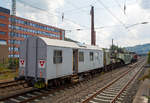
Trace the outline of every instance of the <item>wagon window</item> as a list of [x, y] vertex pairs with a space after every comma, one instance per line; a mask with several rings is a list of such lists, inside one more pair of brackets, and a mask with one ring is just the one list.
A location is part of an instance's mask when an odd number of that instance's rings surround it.
[[83, 52], [79, 52], [79, 61], [82, 62], [84, 61], [84, 53]]
[[99, 53], [97, 51], [95, 54], [96, 59], [98, 60], [99, 58]]
[[54, 50], [53, 61], [54, 64], [62, 63], [62, 51], [60, 50]]
[[90, 61], [93, 61], [94, 59], [93, 52], [90, 52]]

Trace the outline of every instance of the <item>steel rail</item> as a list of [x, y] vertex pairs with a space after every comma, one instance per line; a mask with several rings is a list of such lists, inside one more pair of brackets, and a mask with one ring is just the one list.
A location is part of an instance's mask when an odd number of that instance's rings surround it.
[[131, 80], [129, 81], [128, 82], [119, 92], [111, 102], [111, 103], [115, 103], [115, 101], [116, 101], [119, 96], [120, 98], [120, 96], [124, 91], [130, 84], [135, 78], [141, 70], [142, 69], [143, 71], [142, 67], [143, 69], [143, 65], [142, 65], [135, 75], [131, 78], [133, 79], [129, 79]]
[[[84, 88], [83, 90], [75, 92], [75, 94], [69, 96], [74, 96], [76, 94], [80, 93], [80, 92], [85, 90], [89, 88]], [[100, 80], [91, 85], [92, 86], [94, 86], [98, 83], [104, 80]], [[130, 65], [128, 65], [128, 69], [129, 68], [133, 66], [137, 65], [137, 63]], [[66, 99], [68, 98], [64, 98], [58, 101], [60, 101], [60, 102], [65, 100]], [[107, 78], [108, 80], [110, 77]], [[121, 70], [121, 72], [122, 72], [122, 71]], [[124, 70], [124, 72], [125, 72], [125, 71]], [[118, 73], [118, 72], [117, 71], [117, 73]], [[106, 78], [105, 78], [105, 79], [106, 79]]]
[[21, 80], [17, 80], [19, 81], [12, 81], [8, 82], [0, 83], [0, 89], [3, 88], [12, 87], [10, 86], [15, 86], [19, 85], [26, 84], [26, 82]]
[[[34, 89], [34, 88], [30, 90], [22, 93], [17, 94], [10, 96], [2, 98], [0, 98], [0, 102], [3, 101], [7, 100], [11, 98], [17, 97], [21, 95], [22, 95], [36, 91], [38, 89]], [[31, 87], [30, 86], [30, 88], [31, 88]]]
[[[62, 88], [54, 88], [57, 90], [49, 90], [45, 93], [40, 92], [43, 94], [36, 95], [30, 98], [20, 101], [19, 103], [24, 103], [29, 102], [38, 98], [43, 97], [41, 96], [46, 96], [53, 93], [58, 91], [64, 89], [64, 86], [60, 87]], [[13, 98], [24, 95], [28, 93], [32, 93], [33, 92], [34, 94], [34, 91], [41, 91], [38, 89], [34, 89], [21, 93], [19, 93], [15, 95], [7, 97], [0, 99], [0, 101], [4, 101], [9, 99], [12, 98]], [[138, 63], [131, 65], [132, 66], [136, 66], [137, 64]], [[128, 70], [127, 72], [129, 72]], [[65, 85], [65, 87], [66, 87], [66, 86]], [[68, 87], [68, 86], [67, 85], [67, 87]]]
[[13, 81], [1, 82], [0, 85], [11, 83], [12, 83], [20, 81], [23, 81], [21, 80], [11, 80]]
[[[105, 87], [102, 88], [92, 95], [93, 95], [84, 100], [84, 101], [82, 101], [82, 103], [87, 103], [103, 91], [119, 80], [118, 80], [125, 76], [127, 74], [131, 71], [133, 70], [133, 68], [132, 68], [126, 72], [123, 75], [119, 76], [118, 78], [109, 83]], [[137, 65], [137, 63], [133, 65]], [[138, 62], [139, 63], [139, 62]], [[135, 68], [134, 69], [135, 69]]]
[[[34, 100], [44, 96], [48, 96], [48, 95], [56, 92], [64, 89], [66, 86], [63, 86], [59, 88], [53, 88], [56, 90], [53, 90], [47, 89], [46, 93], [42, 93], [41, 91], [42, 94], [37, 95], [27, 99], [21, 101], [18, 103], [27, 103]], [[70, 86], [70, 84], [66, 87], [69, 87], [73, 85], [71, 84]], [[39, 91], [40, 91], [40, 90], [39, 89]]]

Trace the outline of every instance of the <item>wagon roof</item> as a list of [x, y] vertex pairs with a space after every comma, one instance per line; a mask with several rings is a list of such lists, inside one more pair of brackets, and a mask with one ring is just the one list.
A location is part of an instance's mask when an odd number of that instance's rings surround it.
[[55, 46], [64, 47], [75, 48], [88, 49], [94, 49], [101, 50], [103, 49], [98, 46], [94, 46], [83, 44], [82, 45], [79, 43], [78, 43], [67, 41], [55, 39], [53, 39], [42, 37], [38, 37], [41, 38], [46, 44], [47, 45]]

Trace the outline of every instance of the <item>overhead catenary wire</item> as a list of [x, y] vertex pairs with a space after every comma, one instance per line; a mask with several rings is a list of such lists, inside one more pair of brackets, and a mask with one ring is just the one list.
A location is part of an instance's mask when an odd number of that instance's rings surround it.
[[[40, 7], [38, 7], [35, 5], [33, 5], [29, 3], [25, 2], [26, 4], [25, 5], [31, 6], [33, 8], [37, 9], [41, 11], [43, 11], [51, 15], [52, 16], [54, 16], [61, 19], [61, 15], [55, 14], [56, 13], [51, 13], [51, 12], [44, 9]], [[85, 26], [84, 26], [80, 24], [75, 21], [68, 19], [65, 17], [64, 16], [64, 20], [68, 21], [69, 22], [73, 23], [82, 27], [84, 27], [80, 29], [85, 30], [89, 29], [89, 27]], [[111, 11], [110, 9], [110, 11], [112, 16], [114, 16], [114, 17], [118, 22], [124, 26], [127, 31], [126, 25], [120, 20], [119, 19], [119, 18], [115, 16], [117, 15], [114, 15]], [[96, 27], [98, 28], [94, 28], [97, 29], [104, 29], [108, 27]], [[21, 1], [23, 0], [16, 0], [20, 2]], [[79, 28], [78, 30], [80, 31]], [[99, 0], [97, 0], [97, 1], [98, 1]], [[24, 4], [24, 3], [23, 2], [23, 4]], [[107, 8], [107, 7], [106, 6], [106, 8]], [[75, 9], [74, 8], [74, 10], [75, 10]], [[77, 30], [77, 29], [76, 28], [76, 30]]]
[[[113, 0], [118, 6], [121, 10], [122, 12], [123, 10], [123, 14], [127, 17], [127, 14], [125, 13], [125, 9], [123, 9], [124, 7], [122, 8], [118, 1], [117, 0]], [[125, 2], [124, 5], [125, 6]]]
[[129, 34], [129, 31], [132, 35], [134, 33], [130, 32], [129, 28], [127, 28], [125, 24], [117, 17], [111, 12], [112, 11], [108, 9], [106, 5], [105, 7], [105, 5], [101, 0], [97, 0], [107, 11], [111, 14], [113, 18], [115, 18], [121, 25], [122, 23], [122, 25], [125, 29], [125, 31], [126, 29]]
[[123, 22], [110, 11], [112, 10], [109, 10], [105, 4], [100, 0], [97, 0], [99, 3], [100, 4], [111, 14], [113, 18], [115, 18], [121, 25], [122, 23], [122, 25], [125, 29], [126, 31], [127, 29], [127, 32], [133, 33], [129, 31], [129, 30]]
[[121, 24], [126, 28], [125, 24], [117, 17], [113, 14], [111, 10], [109, 10], [105, 4], [100, 0], [97, 0], [99, 3], [101, 5], [110, 13], [113, 18]]
[[[74, 7], [75, 9], [79, 10], [79, 9], [76, 5], [71, 3], [71, 2], [67, 0], [67, 4], [68, 3]], [[80, 9], [80, 11], [82, 11], [86, 14], [88, 15], [90, 13], [86, 13], [84, 10]]]
[[[56, 17], [61, 19], [62, 18], [60, 14], [60, 16], [52, 13], [48, 11], [47, 10], [36, 6], [28, 3], [21, 0], [16, 0], [19, 2], [23, 4], [32, 8], [37, 9], [39, 10], [47, 13], [51, 16]], [[87, 27], [76, 22], [65, 17], [64, 16], [64, 20], [68, 21], [69, 22], [73, 23], [82, 27], [84, 28]]]
[[[102, 29], [100, 30], [105, 29], [116, 27], [120, 27], [122, 25], [109, 25], [105, 26], [96, 26], [95, 29], [96, 30]], [[86, 28], [80, 29], [82, 28], [78, 28], [76, 29], [68, 29], [68, 31], [77, 31], [90, 30], [92, 28]]]

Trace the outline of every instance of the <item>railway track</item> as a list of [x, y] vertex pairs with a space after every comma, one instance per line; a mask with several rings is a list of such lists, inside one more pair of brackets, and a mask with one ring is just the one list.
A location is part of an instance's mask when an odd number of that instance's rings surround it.
[[56, 95], [54, 94], [58, 92], [56, 91], [62, 90], [66, 87], [60, 87], [62, 88], [57, 89], [59, 88], [55, 89], [41, 89], [31, 88], [30, 90], [24, 91], [21, 93], [16, 94], [11, 96], [5, 97], [0, 99], [0, 103], [2, 102], [5, 103], [25, 103], [30, 102], [34, 100], [35, 102], [40, 101], [38, 99], [42, 100], [43, 99], [44, 99], [48, 96]]
[[130, 84], [135, 78], [140, 71], [142, 71], [144, 63], [142, 63], [142, 64], [137, 67], [139, 68], [135, 68], [132, 70], [130, 70], [125, 73], [118, 78], [113, 81], [109, 83], [104, 87], [100, 89], [98, 89], [94, 92], [92, 93], [94, 94], [88, 94], [90, 95], [86, 97], [82, 102], [83, 103], [116, 103], [116, 102], [120, 103], [122, 100], [122, 96], [127, 88]]
[[[61, 98], [56, 98], [56, 103], [71, 103], [73, 100], [73, 103], [76, 103], [82, 99], [82, 97], [83, 95], [83, 97], [87, 96], [88, 92], [89, 92], [96, 88], [97, 87], [103, 87], [103, 85], [108, 83], [108, 82], [113, 80], [113, 79], [117, 77], [123, 73], [129, 70], [131, 70], [132, 67], [137, 66], [137, 63], [131, 65], [129, 65], [125, 67], [124, 67], [120, 70], [117, 69], [117, 72], [113, 73], [114, 72], [109, 72], [112, 74], [110, 75], [111, 74], [105, 75], [104, 79], [103, 77], [101, 78], [98, 77], [96, 81], [96, 82], [93, 83], [89, 81], [86, 85], [85, 83], [85, 87], [79, 86], [78, 86], [71, 95], [70, 92], [68, 96], [63, 96], [62, 94], [62, 98], [60, 95]], [[80, 93], [82, 95], [81, 97], [79, 97]], [[55, 101], [54, 99], [53, 101]]]
[[[21, 103], [34, 102], [32, 101], [36, 102], [39, 102], [44, 99], [48, 97], [48, 98], [51, 97], [51, 98], [56, 97], [54, 96], [60, 93], [61, 95], [61, 92], [62, 92], [66, 93], [64, 92], [68, 89], [76, 88], [78, 86], [80, 89], [80, 86], [84, 85], [84, 82], [86, 85], [86, 81], [79, 83], [76, 85], [69, 85], [69, 86], [67, 85], [63, 87], [51, 89], [46, 89], [44, 90], [43, 88], [43, 90], [31, 88], [29, 90], [25, 91], [22, 92], [14, 95], [2, 98], [0, 98], [0, 102], [2, 101], [4, 103]], [[66, 97], [62, 95], [63, 96], [60, 96], [60, 99], [59, 97], [56, 99], [60, 100], [55, 102], [59, 103], [67, 103], [63, 100], [66, 99], [66, 100], [68, 99], [66, 95]], [[85, 91], [83, 90], [89, 89], [87, 87], [83, 89], [78, 91], [77, 89], [75, 92], [75, 93], [68, 95], [70, 96], [74, 96], [72, 95], [77, 94], [81, 91]], [[99, 80], [93, 84], [89, 85], [92, 86], [93, 86], [93, 87], [97, 85], [97, 83], [99, 83], [103, 81], [104, 80]], [[137, 63], [136, 63], [132, 65], [129, 65], [128, 67], [131, 71], [132, 67], [137, 66]], [[114, 72], [114, 75], [117, 75], [122, 74], [123, 70], [122, 72], [118, 72], [115, 74]], [[110, 80], [112, 77], [113, 76], [109, 76]], [[124, 72], [126, 71], [125, 69]], [[49, 103], [48, 101], [47, 103]]]
[[14, 80], [12, 81], [0, 83], [0, 89], [8, 88], [9, 87], [21, 85], [26, 84], [27, 83], [23, 80]]
[[[69, 85], [68, 87], [68, 85], [64, 87], [58, 88], [60, 89], [56, 88], [56, 90], [42, 90], [42, 93], [41, 91], [37, 89], [33, 89], [33, 87], [31, 90], [25, 91], [21, 93], [16, 94], [11, 96], [5, 97], [0, 99], [0, 101], [3, 101], [4, 103], [7, 102], [5, 103], [11, 102], [16, 103], [20, 102], [18, 103], [24, 103], [32, 101], [39, 99], [43, 99], [47, 97], [48, 96], [53, 96], [61, 91], [65, 91], [67, 88], [67, 90], [75, 87], [81, 84], [81, 85], [89, 81], [85, 81], [76, 85]], [[119, 74], [122, 72], [118, 72], [118, 71], [115, 73]], [[13, 81], [9, 82], [8, 83], [13, 83]], [[7, 84], [7, 83], [3, 83], [6, 84]]]
[[23, 80], [14, 80], [12, 81], [1, 83], [0, 84], [0, 99], [7, 97], [9, 97], [16, 94], [21, 92], [31, 87], [28, 87], [27, 83]]

